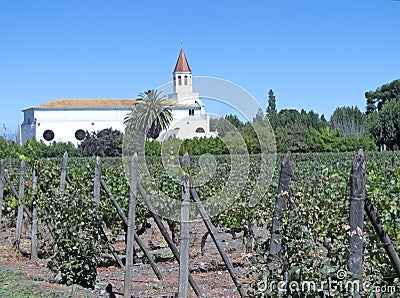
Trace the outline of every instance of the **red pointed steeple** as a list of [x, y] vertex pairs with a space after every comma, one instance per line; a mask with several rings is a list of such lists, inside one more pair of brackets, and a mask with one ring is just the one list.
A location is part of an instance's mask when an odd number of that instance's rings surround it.
[[191, 70], [184, 53], [183, 49], [181, 48], [179, 56], [173, 73], [180, 72], [187, 72], [191, 73]]

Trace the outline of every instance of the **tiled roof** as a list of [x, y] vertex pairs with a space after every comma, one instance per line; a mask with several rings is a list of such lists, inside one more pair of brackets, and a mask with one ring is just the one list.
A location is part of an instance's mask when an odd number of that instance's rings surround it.
[[66, 109], [71, 108], [69, 109], [78, 108], [109, 108], [107, 107], [114, 108], [127, 108], [131, 107], [136, 104], [137, 100], [133, 98], [101, 98], [58, 98], [40, 105], [36, 106], [35, 109], [48, 108], [59, 108]]
[[174, 70], [174, 74], [176, 72], [191, 72], [191, 70], [184, 53], [183, 49], [181, 49], [176, 65]]
[[[58, 98], [53, 100], [37, 106], [33, 109], [77, 109], [104, 108], [130, 108], [136, 104], [144, 101], [131, 98]], [[195, 104], [179, 104], [172, 100], [169, 99], [165, 101], [169, 106], [174, 107], [199, 107]]]

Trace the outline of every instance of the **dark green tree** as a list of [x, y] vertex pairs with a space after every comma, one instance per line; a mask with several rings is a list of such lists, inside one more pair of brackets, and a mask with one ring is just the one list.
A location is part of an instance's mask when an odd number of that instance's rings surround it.
[[318, 114], [313, 111], [312, 110], [308, 112], [303, 109], [299, 112], [298, 110], [294, 109], [282, 109], [274, 118], [274, 129], [281, 127], [286, 127], [292, 125], [300, 125], [318, 130], [327, 126], [327, 122], [320, 118]]
[[272, 114], [276, 114], [277, 113], [276, 104], [276, 98], [272, 89], [271, 88], [268, 92], [268, 106], [266, 112], [266, 113], [268, 116]]
[[374, 91], [367, 91], [365, 94], [367, 101], [366, 113], [369, 114], [376, 110], [380, 111], [382, 108], [385, 102], [394, 99], [400, 100], [400, 80], [398, 79], [386, 84], [385, 84], [378, 88]]
[[123, 133], [121, 131], [112, 129], [113, 128], [108, 128], [100, 131], [96, 134], [98, 139], [101, 140], [104, 145], [104, 155], [112, 157], [121, 156], [122, 154]]
[[281, 109], [277, 115], [277, 127], [284, 127], [290, 124], [302, 124], [302, 114], [306, 116], [306, 112], [303, 109], [301, 113], [294, 109]]
[[384, 104], [379, 112], [371, 113], [369, 114], [368, 119], [370, 130], [376, 141], [379, 146], [384, 145], [388, 146], [390, 150], [391, 149], [396, 149], [400, 148], [400, 100], [390, 100]]
[[[213, 131], [217, 131], [219, 137], [224, 137], [228, 132], [235, 131], [236, 129], [235, 125], [241, 126], [243, 124], [238, 123], [237, 120], [240, 122], [240, 119], [239, 121], [232, 114], [230, 117], [226, 116], [225, 118], [221, 117], [217, 118], [211, 118], [210, 121], [210, 130]], [[227, 120], [226, 117], [231, 120], [232, 121]], [[231, 124], [233, 123], [231, 122], [235, 123], [235, 124]]]
[[102, 156], [104, 155], [105, 145], [103, 141], [97, 137], [97, 136], [96, 132], [91, 132], [90, 134], [87, 130], [86, 132], [86, 136], [84, 140], [79, 144], [79, 146], [82, 150], [83, 154], [87, 156]]
[[320, 115], [312, 110], [307, 113], [307, 112], [301, 117], [303, 124], [309, 128], [313, 128], [319, 130], [329, 125], [320, 118], [319, 116]]
[[232, 124], [237, 128], [243, 127], [244, 126], [243, 122], [239, 119], [237, 115], [230, 114], [225, 116], [225, 120], [229, 121]]
[[240, 133], [242, 136], [246, 144], [248, 152], [251, 154], [257, 154], [261, 152], [261, 149], [259, 140], [256, 132], [253, 125], [248, 122], [240, 128]]
[[333, 131], [339, 130], [341, 135], [345, 137], [354, 136], [361, 136], [364, 132], [365, 125], [366, 119], [365, 115], [356, 107], [350, 106], [352, 107], [339, 107], [335, 110], [330, 119], [329, 124], [330, 130]]
[[96, 155], [101, 156], [110, 156], [112, 157], [121, 156], [122, 152], [123, 134], [119, 131], [111, 128], [107, 128], [99, 131], [90, 133], [86, 131], [86, 137], [79, 145], [85, 155], [90, 156]]
[[256, 114], [254, 119], [252, 120], [255, 122], [260, 123], [264, 122], [265, 117], [264, 114], [263, 110], [260, 108], [259, 108]]

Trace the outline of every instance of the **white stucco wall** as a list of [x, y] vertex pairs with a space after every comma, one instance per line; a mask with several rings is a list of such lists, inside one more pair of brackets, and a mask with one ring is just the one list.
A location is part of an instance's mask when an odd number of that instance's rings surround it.
[[[77, 145], [81, 142], [75, 138], [75, 132], [80, 129], [84, 131], [93, 132], [109, 128], [115, 129], [123, 131], [123, 126], [122, 122], [118, 121], [96, 121], [92, 122], [88, 121], [70, 121], [66, 122], [48, 121], [44, 121], [37, 126], [36, 131], [36, 140], [43, 140], [46, 144], [54, 141], [59, 142], [71, 142], [76, 145]], [[54, 139], [48, 142], [44, 139], [43, 135], [46, 130], [52, 130], [54, 133]]]
[[[22, 145], [27, 139], [34, 138], [39, 141], [43, 140], [46, 144], [54, 141], [59, 142], [71, 142], [76, 145], [80, 142], [75, 137], [75, 132], [80, 129], [91, 132], [109, 128], [118, 129], [116, 130], [124, 131], [123, 121], [129, 109], [82, 109], [78, 110], [66, 109], [50, 109], [36, 110], [32, 109], [24, 112], [24, 122], [21, 126], [21, 137]], [[44, 139], [43, 134], [46, 130], [50, 130], [54, 132], [54, 139], [49, 142]], [[29, 124], [28, 119], [34, 119], [34, 121]]]
[[188, 94], [192, 93], [192, 74], [188, 72], [177, 72], [173, 74], [174, 84], [174, 93]]
[[[21, 144], [25, 143], [28, 139], [34, 138], [39, 141], [41, 140], [48, 144], [54, 141], [59, 142], [71, 142], [77, 146], [81, 142], [74, 137], [77, 130], [81, 130], [91, 132], [96, 132], [100, 130], [110, 128], [124, 131], [123, 120], [130, 111], [127, 109], [114, 109], [109, 109], [36, 109], [29, 109], [24, 111], [24, 121], [20, 128], [21, 130]], [[210, 136], [209, 131], [208, 118], [204, 109], [199, 106], [195, 108], [191, 107], [181, 107], [172, 109], [173, 119], [168, 130], [179, 128], [177, 137], [183, 139], [198, 136]], [[51, 130], [54, 134], [54, 139], [50, 141], [46, 141], [43, 135], [46, 130]], [[195, 132], [197, 128], [203, 128], [206, 133], [200, 134]], [[193, 111], [193, 115], [189, 115], [189, 110]], [[165, 134], [165, 131], [159, 135]]]

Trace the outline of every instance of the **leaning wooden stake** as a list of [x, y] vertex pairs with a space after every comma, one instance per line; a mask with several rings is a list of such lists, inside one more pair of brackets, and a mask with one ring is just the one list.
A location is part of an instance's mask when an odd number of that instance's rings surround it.
[[237, 289], [241, 297], [246, 297], [246, 291], [242, 285], [229, 258], [228, 257], [218, 236], [218, 234], [210, 218], [206, 212], [202, 203], [195, 189], [190, 187], [190, 191], [197, 207], [201, 215], [209, 233], [211, 236], [222, 258]]
[[15, 242], [14, 242], [17, 248], [19, 249], [20, 238], [21, 236], [22, 226], [24, 207], [23, 201], [24, 195], [24, 190], [25, 170], [25, 162], [26, 161], [22, 160], [20, 166], [20, 180], [19, 187], [18, 206], [18, 210], [16, 226], [16, 231]]
[[[136, 242], [145, 255], [158, 279], [161, 280], [162, 276], [160, 271], [154, 261], [152, 255], [147, 249], [144, 244], [139, 237], [135, 231], [134, 237]], [[126, 228], [128, 225], [128, 220], [122, 209], [114, 197], [102, 178], [100, 178], [100, 181], [101, 185], [109, 197], [116, 209], [118, 214], [122, 220]]]
[[400, 278], [400, 259], [391, 240], [386, 232], [382, 229], [381, 221], [377, 215], [375, 210], [371, 202], [367, 196], [365, 199], [365, 205], [364, 207], [367, 214], [384, 248], [388, 254], [391, 261], [393, 267], [398, 277]]
[[110, 243], [108, 238], [104, 230], [104, 228], [101, 228], [100, 231], [100, 236], [103, 241], [107, 244], [109, 250], [117, 262], [119, 267], [121, 268], [125, 267], [124, 266], [122, 262], [114, 248], [111, 243]]
[[2, 217], [2, 206], [4, 194], [4, 184], [5, 168], [5, 164], [3, 159], [1, 159], [0, 162], [0, 221]]
[[[350, 208], [349, 227], [350, 225], [349, 247], [348, 266], [353, 275], [353, 277], [361, 282], [363, 269], [362, 267], [363, 253], [363, 238], [362, 240], [364, 213], [365, 196], [366, 176], [366, 162], [363, 150], [360, 149], [354, 159], [352, 165], [350, 187]], [[360, 295], [357, 291], [356, 297], [360, 297]]]
[[[100, 181], [101, 177], [101, 160], [99, 156], [97, 156], [96, 159], [95, 164], [94, 177], [93, 198], [94, 201], [97, 205], [100, 201], [100, 189], [101, 185]], [[111, 243], [110, 243], [108, 238], [105, 232], [103, 227], [101, 227], [99, 231], [99, 235], [103, 241], [107, 244], [109, 250], [121, 268], [125, 266], [123, 264], [122, 262]], [[68, 182], [68, 176], [66, 176], [67, 180]]]
[[[17, 200], [19, 200], [19, 195], [11, 181], [6, 172], [4, 176], [5, 180], [9, 186], [12, 193]], [[25, 204], [23, 206], [24, 211], [30, 221], [32, 219], [32, 215], [28, 208], [27, 208]]]
[[[179, 275], [178, 298], [186, 298], [188, 295], [188, 287], [189, 265], [189, 246], [190, 240], [189, 236], [190, 224], [190, 204], [189, 175], [183, 173], [181, 180], [181, 194], [182, 198], [180, 214], [180, 250]], [[187, 151], [182, 158], [182, 167], [187, 169], [190, 165], [190, 159]]]
[[269, 253], [269, 257], [270, 261], [268, 265], [269, 270], [279, 275], [283, 273], [283, 263], [284, 261], [282, 249], [282, 226], [281, 219], [283, 212], [287, 207], [288, 200], [290, 197], [290, 190], [289, 185], [291, 180], [292, 174], [292, 163], [290, 159], [291, 155], [290, 151], [286, 153], [286, 154], [282, 162], [277, 196], [273, 215], [271, 232], [271, 236]]
[[[144, 203], [151, 213], [153, 218], [157, 225], [160, 231], [174, 255], [175, 258], [179, 263], [180, 259], [180, 254], [173, 241], [169, 235], [167, 230], [155, 210], [152, 204], [140, 182], [138, 182], [138, 190]], [[189, 282], [192, 287], [192, 288], [198, 297], [202, 297], [201, 291], [195, 280], [193, 278], [189, 272]]]
[[124, 289], [124, 298], [131, 298], [132, 279], [133, 261], [133, 257], [135, 225], [136, 198], [137, 194], [137, 179], [138, 161], [138, 157], [136, 152], [131, 159], [130, 166], [130, 196], [129, 200], [128, 223], [127, 235], [126, 254], [126, 264], [125, 268]]
[[[38, 258], [38, 254], [37, 252], [38, 242], [37, 234], [38, 232], [38, 224], [37, 203], [37, 197], [35, 193], [32, 198], [32, 217], [31, 238], [31, 255], [30, 259], [35, 262]], [[38, 180], [36, 168], [34, 167], [32, 171], [32, 190], [35, 190], [37, 186], [37, 180]]]

